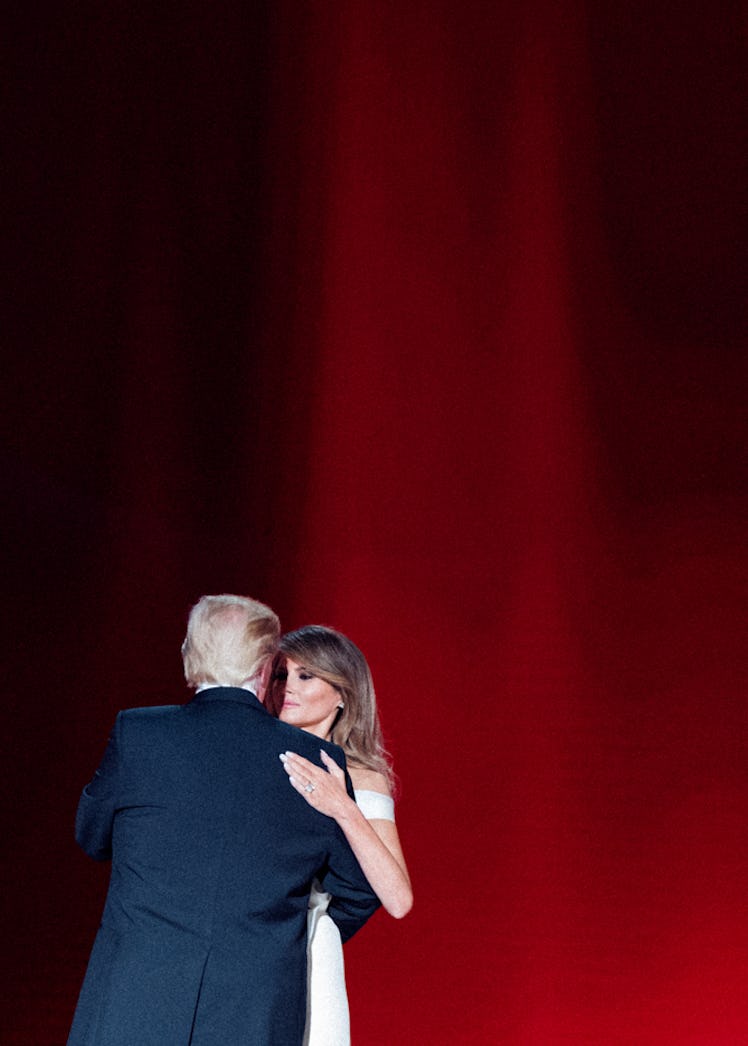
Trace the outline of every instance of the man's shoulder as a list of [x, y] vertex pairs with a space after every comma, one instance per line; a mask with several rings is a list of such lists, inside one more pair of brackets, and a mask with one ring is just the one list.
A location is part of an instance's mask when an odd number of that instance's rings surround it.
[[333, 758], [341, 767], [345, 767], [345, 755], [343, 749], [335, 743], [321, 739], [309, 732], [271, 717], [273, 723], [278, 725], [274, 728], [278, 731], [279, 737], [287, 750], [294, 751], [319, 763], [320, 748]]
[[171, 716], [181, 711], [184, 707], [184, 705], [175, 704], [165, 705], [141, 706], [124, 709], [119, 713], [119, 717], [130, 720], [153, 719], [159, 719]]
[[117, 727], [128, 732], [155, 727], [160, 724], [167, 723], [180, 715], [184, 707], [183, 705], [154, 705], [128, 708], [119, 712], [117, 716]]

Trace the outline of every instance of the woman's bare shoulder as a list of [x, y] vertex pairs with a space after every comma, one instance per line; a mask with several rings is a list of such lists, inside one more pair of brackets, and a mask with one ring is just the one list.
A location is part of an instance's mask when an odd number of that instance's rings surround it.
[[349, 771], [355, 791], [367, 790], [390, 796], [392, 791], [386, 778], [382, 773], [366, 768], [353, 766], [349, 765]]

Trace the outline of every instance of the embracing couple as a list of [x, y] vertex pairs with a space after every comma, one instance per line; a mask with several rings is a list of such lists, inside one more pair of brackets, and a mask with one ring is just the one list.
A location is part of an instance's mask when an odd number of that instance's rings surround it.
[[102, 763], [80, 798], [76, 822], [76, 840], [92, 858], [112, 861], [109, 890], [67, 1046], [346, 1046], [350, 1041], [342, 946], [381, 905], [397, 918], [411, 909], [412, 892], [394, 820], [391, 770], [384, 751], [370, 672], [362, 652], [340, 632], [312, 625], [280, 637], [278, 618], [269, 608], [247, 597], [205, 595], [192, 609], [182, 650], [186, 680], [197, 692], [188, 704], [131, 709], [118, 714]]

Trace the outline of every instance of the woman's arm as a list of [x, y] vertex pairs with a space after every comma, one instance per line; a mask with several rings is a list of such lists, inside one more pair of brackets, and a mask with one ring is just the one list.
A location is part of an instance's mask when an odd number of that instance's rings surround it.
[[[323, 750], [320, 755], [326, 768], [322, 769], [300, 756], [287, 751], [281, 758], [292, 785], [315, 809], [335, 819], [342, 830], [366, 877], [387, 912], [395, 918], [402, 918], [410, 911], [413, 901], [413, 894], [396, 826], [392, 821], [380, 819], [367, 821], [358, 806], [346, 793], [344, 773]], [[370, 771], [353, 769], [349, 770], [355, 786], [389, 795], [389, 788], [383, 775]]]

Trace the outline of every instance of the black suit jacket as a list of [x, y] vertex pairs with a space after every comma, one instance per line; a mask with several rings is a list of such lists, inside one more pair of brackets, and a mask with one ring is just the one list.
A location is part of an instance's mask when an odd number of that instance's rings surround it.
[[369, 918], [379, 904], [336, 823], [310, 807], [290, 786], [278, 755], [289, 748], [318, 763], [321, 747], [344, 767], [342, 750], [271, 717], [256, 698], [245, 690], [221, 687], [202, 691], [188, 705], [133, 709], [119, 713], [101, 766], [80, 798], [75, 837], [90, 857], [112, 860], [109, 891], [68, 1043], [72, 1046], [286, 1046], [302, 1042], [305, 1017], [306, 919], [309, 890], [315, 876], [333, 897], [329, 910], [345, 941]]

